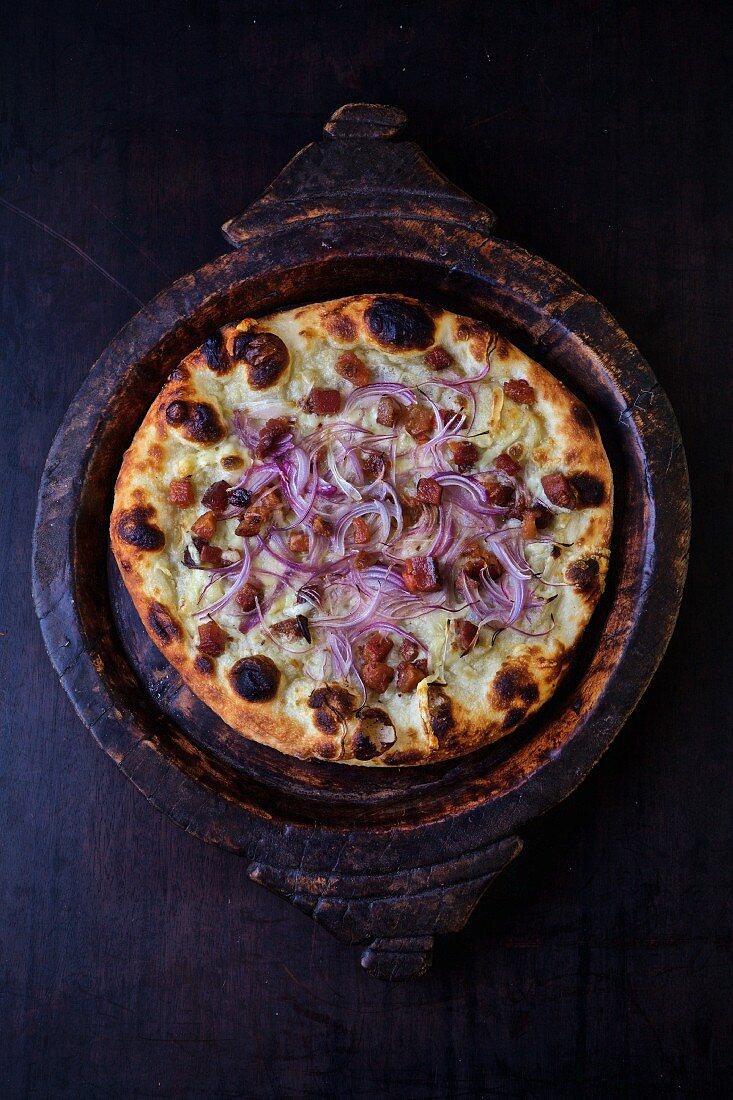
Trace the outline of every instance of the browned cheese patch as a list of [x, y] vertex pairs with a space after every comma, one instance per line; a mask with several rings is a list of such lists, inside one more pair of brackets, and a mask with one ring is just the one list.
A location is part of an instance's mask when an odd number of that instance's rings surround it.
[[355, 341], [358, 334], [358, 329], [354, 320], [343, 312], [335, 312], [325, 316], [323, 320], [323, 324], [326, 331], [332, 338], [341, 343], [349, 343]]
[[[467, 342], [472, 356], [477, 362], [482, 363], [487, 361], [489, 354], [497, 352], [500, 346], [508, 349], [509, 345], [499, 337], [493, 329], [485, 323], [468, 318], [456, 317], [454, 321], [454, 332], [456, 340], [460, 342]], [[507, 349], [507, 354], [498, 358], [507, 358], [509, 353]]]
[[523, 704], [525, 709], [539, 700], [539, 689], [538, 685], [524, 664], [517, 661], [508, 663], [497, 673], [491, 688], [492, 701], [498, 710], [507, 710], [517, 704]]
[[570, 564], [565, 571], [565, 577], [582, 595], [588, 601], [595, 602], [599, 591], [600, 583], [600, 567], [597, 558], [582, 558]]

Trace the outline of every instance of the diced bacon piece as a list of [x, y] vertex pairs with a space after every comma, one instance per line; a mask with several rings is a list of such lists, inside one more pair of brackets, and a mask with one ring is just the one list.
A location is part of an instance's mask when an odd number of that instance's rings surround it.
[[457, 619], [453, 621], [456, 646], [465, 654], [471, 648], [476, 638], [478, 631], [477, 626], [473, 623], [466, 619]]
[[282, 506], [282, 500], [276, 489], [267, 493], [254, 504], [247, 508], [241, 517], [235, 533], [245, 537], [251, 537], [259, 533], [264, 522], [269, 518], [272, 513]]
[[200, 652], [212, 657], [219, 657], [224, 653], [229, 637], [214, 620], [210, 620], [199, 626], [198, 631], [199, 638], [197, 647]]
[[307, 411], [318, 416], [334, 415], [340, 411], [341, 407], [341, 394], [337, 389], [327, 388], [321, 388], [313, 387], [305, 401], [304, 406]]
[[485, 489], [488, 501], [492, 505], [496, 507], [506, 507], [513, 501], [514, 493], [512, 486], [495, 478], [490, 475], [479, 475], [478, 479]]
[[223, 564], [223, 551], [220, 547], [210, 545], [207, 543], [201, 546], [200, 555], [200, 565], [209, 566], [217, 568]]
[[379, 563], [379, 555], [374, 553], [367, 553], [360, 550], [353, 558], [354, 568], [361, 571]]
[[369, 689], [379, 694], [383, 693], [392, 681], [395, 675], [395, 670], [387, 664], [382, 662], [369, 662], [363, 665], [361, 672], [361, 676], [365, 686]]
[[295, 531], [290, 534], [288, 544], [291, 551], [298, 553], [306, 553], [309, 549], [310, 541], [307, 532], [299, 531]]
[[205, 492], [202, 497], [202, 505], [214, 512], [217, 516], [221, 515], [227, 510], [228, 502], [228, 492], [230, 488], [230, 484], [223, 479], [212, 484]]
[[235, 596], [235, 601], [242, 611], [249, 612], [255, 609], [257, 599], [261, 598], [263, 589], [261, 585], [249, 581], [244, 583]]
[[435, 415], [431, 409], [427, 406], [416, 404], [408, 408], [405, 418], [405, 423], [406, 429], [411, 436], [418, 440], [425, 439], [429, 434], [435, 423]]
[[421, 503], [438, 506], [440, 504], [442, 496], [442, 488], [440, 484], [432, 478], [419, 478], [416, 491], [416, 499]]
[[328, 536], [332, 535], [332, 527], [328, 521], [319, 516], [316, 516], [313, 521], [313, 532], [319, 535]]
[[365, 363], [352, 351], [348, 351], [341, 354], [336, 361], [335, 368], [336, 372], [356, 387], [368, 385], [371, 381], [371, 372]]
[[261, 513], [254, 508], [245, 510], [235, 530], [236, 535], [244, 537], [252, 537], [256, 535], [260, 532], [263, 521], [263, 517]]
[[415, 660], [419, 652], [419, 647], [417, 643], [411, 639], [407, 638], [403, 640], [400, 650], [403, 660], [409, 663]]
[[192, 525], [191, 530], [194, 535], [204, 542], [208, 542], [213, 536], [216, 530], [217, 524], [217, 518], [214, 512], [210, 510], [203, 513]]
[[254, 450], [255, 457], [263, 458], [272, 452], [288, 433], [291, 426], [285, 417], [270, 418], [261, 429]]
[[439, 371], [443, 370], [450, 366], [453, 362], [453, 356], [444, 347], [436, 346], [425, 353], [424, 358], [425, 364], [434, 370]]
[[479, 452], [475, 444], [469, 441], [461, 440], [453, 440], [448, 442], [448, 448], [450, 455], [452, 461], [459, 471], [466, 471], [476, 464]]
[[411, 663], [404, 661], [397, 666], [397, 686], [399, 691], [405, 693], [414, 691], [426, 674], [426, 668], [421, 667], [427, 662], [421, 662]]
[[394, 427], [397, 422], [399, 413], [399, 406], [392, 398], [385, 396], [380, 399], [378, 405], [376, 419], [379, 424], [386, 427]]
[[363, 648], [363, 658], [366, 663], [373, 663], [384, 661], [393, 648], [393, 642], [386, 636], [378, 633], [374, 633], [365, 644]]
[[352, 534], [354, 545], [365, 545], [370, 541], [371, 535], [367, 523], [361, 517], [357, 517], [352, 522]]
[[569, 509], [575, 508], [577, 501], [576, 495], [566, 477], [560, 472], [542, 476], [541, 482], [543, 489], [549, 501], [558, 507]]
[[437, 562], [431, 556], [417, 556], [406, 560], [404, 567], [403, 577], [406, 588], [413, 593], [437, 591], [440, 587], [440, 577]]
[[534, 404], [536, 399], [536, 394], [534, 389], [525, 379], [509, 379], [504, 382], [503, 389], [506, 396], [510, 399], [519, 404], [530, 406]]
[[380, 454], [370, 451], [364, 451], [361, 456], [361, 464], [364, 471], [373, 481], [383, 477], [386, 469], [385, 461]]
[[279, 621], [273, 624], [271, 628], [273, 634], [280, 639], [292, 641], [302, 636], [296, 618], [287, 618]]
[[194, 495], [193, 488], [190, 476], [179, 479], [172, 479], [169, 486], [169, 502], [174, 505], [180, 507], [188, 507], [194, 503]]
[[528, 509], [523, 512], [522, 519], [522, 530], [524, 539], [530, 541], [537, 538], [537, 524], [535, 515], [532, 509]]
[[507, 453], [503, 452], [494, 459], [494, 466], [502, 473], [515, 478], [522, 468], [519, 463]]

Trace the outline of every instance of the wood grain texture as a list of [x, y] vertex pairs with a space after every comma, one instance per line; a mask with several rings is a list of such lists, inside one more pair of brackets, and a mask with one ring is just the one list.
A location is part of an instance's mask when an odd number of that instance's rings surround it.
[[[265, 892], [242, 886], [242, 863], [171, 830], [80, 733], [65, 698], [52, 687], [28, 603], [27, 547], [32, 501], [42, 461], [61, 414], [109, 333], [125, 321], [136, 303], [56, 239], [3, 208], [8, 349], [3, 358], [12, 401], [3, 405], [6, 484], [5, 669], [3, 920], [5, 1075], [11, 1095], [324, 1095], [329, 1094], [610, 1096], [722, 1094], [729, 1056], [724, 1042], [730, 969], [725, 789], [730, 713], [724, 675], [725, 634], [716, 611], [728, 591], [707, 538], [694, 547], [689, 597], [668, 658], [618, 744], [574, 798], [525, 831], [526, 853], [498, 882], [463, 934], [438, 943], [434, 970], [421, 986], [388, 988], [359, 978], [350, 952], [317, 935]], [[533, 4], [476, 14], [468, 4], [409, 18], [376, 4], [371, 35], [353, 33], [346, 12], [327, 4], [311, 20], [311, 37], [273, 15], [247, 29], [226, 6], [195, 5], [160, 29], [145, 19], [92, 11], [76, 22], [44, 10], [40, 48], [32, 5], [3, 40], [11, 60], [11, 138], [4, 152], [6, 199], [77, 243], [141, 301], [217, 252], [216, 224], [264, 187], [290, 153], [340, 101], [365, 95], [406, 106], [416, 135], [455, 180], [502, 212], [501, 231], [558, 262], [607, 303], [653, 362], [683, 421], [701, 521], [710, 525], [721, 493], [726, 436], [730, 392], [716, 365], [730, 355], [730, 271], [724, 262], [726, 205], [722, 12], [579, 5], [551, 20]], [[465, 80], [435, 81], [433, 68], [442, 51]], [[279, 90], [268, 77], [290, 59], [288, 86]]]

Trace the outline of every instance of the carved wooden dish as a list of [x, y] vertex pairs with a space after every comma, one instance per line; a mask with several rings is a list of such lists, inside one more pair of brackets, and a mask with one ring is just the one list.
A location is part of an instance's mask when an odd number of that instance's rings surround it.
[[[102, 355], [69, 409], [48, 456], [40, 491], [34, 543], [34, 597], [49, 655], [78, 713], [105, 751], [148, 799], [188, 832], [244, 856], [248, 875], [286, 898], [340, 938], [363, 947], [362, 966], [379, 977], [393, 979], [419, 975], [429, 966], [434, 935], [460, 930], [491, 880], [522, 848], [516, 830], [565, 796], [586, 776], [635, 706], [664, 652], [676, 618], [685, 576], [689, 534], [689, 489], [683, 448], [671, 407], [647, 364], [604, 308], [555, 267], [494, 236], [494, 214], [445, 180], [414, 143], [398, 140], [406, 119], [398, 109], [353, 103], [339, 109], [325, 127], [325, 140], [302, 149], [259, 200], [223, 228], [235, 250], [176, 282], [133, 318]], [[398, 290], [488, 321], [564, 380], [594, 411], [614, 468], [616, 507], [612, 563], [606, 593], [589, 626], [573, 668], [553, 700], [528, 724], [494, 746], [449, 764], [390, 771], [295, 761], [238, 736], [192, 695], [145, 634], [109, 554], [107, 530], [114, 481], [126, 448], [170, 369], [222, 323], [292, 305], [371, 290]]]

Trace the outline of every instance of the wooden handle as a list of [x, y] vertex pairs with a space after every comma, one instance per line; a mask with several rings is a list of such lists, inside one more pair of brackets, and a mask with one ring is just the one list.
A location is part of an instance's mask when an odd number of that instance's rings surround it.
[[434, 936], [461, 930], [489, 884], [521, 851], [521, 841], [515, 836], [473, 847], [478, 838], [466, 836], [466, 850], [432, 851], [426, 837], [416, 840], [411, 861], [407, 849], [398, 869], [390, 872], [380, 868], [377, 849], [373, 867], [361, 858], [359, 873], [350, 873], [340, 866], [338, 853], [335, 865], [285, 866], [258, 860], [249, 865], [248, 874], [255, 881], [290, 901], [341, 941], [363, 946], [362, 965], [369, 974], [387, 981], [405, 980], [425, 974], [431, 963]]
[[350, 103], [342, 106], [335, 111], [324, 127], [324, 133], [329, 137], [337, 139], [366, 139], [391, 140], [402, 134], [407, 122], [407, 116], [401, 109], [387, 105], [364, 103]]

